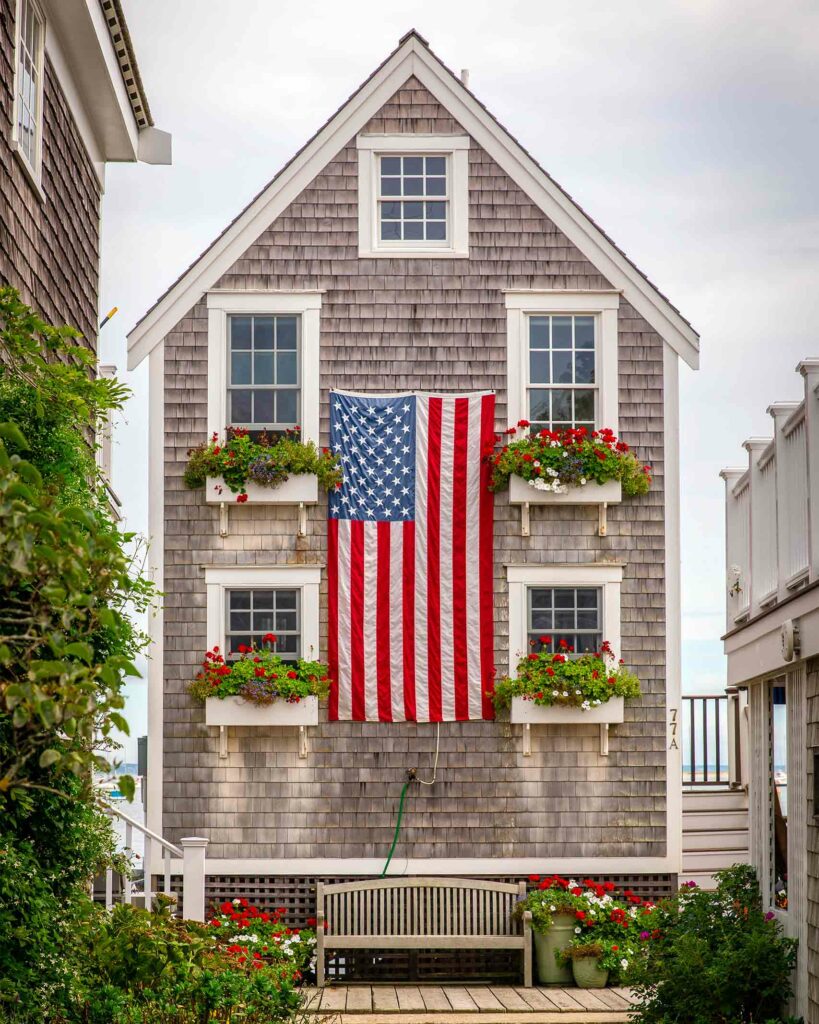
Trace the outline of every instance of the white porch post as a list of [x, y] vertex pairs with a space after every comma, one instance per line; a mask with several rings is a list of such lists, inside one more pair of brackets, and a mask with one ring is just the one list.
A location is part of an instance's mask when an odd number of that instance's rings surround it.
[[205, 866], [206, 848], [209, 842], [208, 838], [196, 837], [190, 837], [179, 840], [183, 851], [183, 913], [186, 920], [205, 921]]

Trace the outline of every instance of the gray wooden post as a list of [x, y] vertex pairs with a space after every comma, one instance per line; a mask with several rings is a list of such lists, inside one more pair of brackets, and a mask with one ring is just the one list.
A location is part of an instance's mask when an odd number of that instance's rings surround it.
[[208, 838], [196, 837], [190, 837], [179, 840], [183, 853], [183, 915], [186, 920], [205, 921], [205, 866], [206, 848], [209, 842]]

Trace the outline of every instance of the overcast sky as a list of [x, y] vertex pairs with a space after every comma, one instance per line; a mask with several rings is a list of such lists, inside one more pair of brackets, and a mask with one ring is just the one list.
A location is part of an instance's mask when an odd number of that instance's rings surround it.
[[[102, 310], [118, 305], [121, 312], [102, 332], [101, 358], [118, 366], [135, 394], [117, 432], [114, 479], [132, 529], [147, 528], [147, 361], [133, 374], [125, 374], [125, 333], [165, 289], [395, 46], [401, 34], [415, 26], [450, 69], [470, 68], [472, 90], [691, 321], [702, 337], [701, 370], [681, 372], [684, 687], [690, 691], [721, 690], [725, 672], [719, 639], [724, 623], [723, 496], [719, 469], [744, 462], [743, 439], [770, 433], [769, 403], [802, 397], [795, 364], [806, 355], [819, 355], [819, 197], [816, 181], [819, 141], [819, 3], [724, 0], [588, 2], [414, 0], [282, 3], [271, 0], [125, 0], [126, 13], [155, 123], [173, 134], [173, 167], [115, 166], [109, 168], [103, 216]], [[143, 683], [131, 687], [132, 734], [146, 731]]]

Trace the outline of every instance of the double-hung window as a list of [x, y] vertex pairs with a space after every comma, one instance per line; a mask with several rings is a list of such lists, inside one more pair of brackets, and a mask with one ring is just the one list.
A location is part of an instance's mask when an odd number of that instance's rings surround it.
[[527, 585], [527, 631], [530, 650], [537, 652], [544, 649], [550, 652], [556, 652], [564, 649], [564, 644], [578, 654], [599, 651], [604, 638], [602, 609], [603, 601], [603, 591], [601, 586], [585, 586], [579, 587]]
[[468, 255], [468, 137], [407, 134], [403, 135], [360, 135], [357, 140], [359, 155], [359, 256], [451, 257]]
[[16, 54], [13, 141], [32, 175], [39, 181], [42, 140], [42, 105], [45, 22], [41, 12], [34, 0], [18, 0], [16, 28]]
[[506, 293], [508, 408], [509, 422], [513, 424], [524, 418], [531, 423], [531, 431], [546, 429], [558, 432], [571, 428], [585, 427], [589, 432], [604, 426], [618, 432], [618, 291], [510, 291]]
[[228, 424], [256, 431], [278, 432], [296, 426], [300, 421], [299, 320], [297, 316], [263, 316], [229, 315], [228, 322], [230, 354], [228, 372]]
[[[238, 656], [241, 646], [272, 649], [286, 661], [295, 661], [301, 657], [300, 594], [297, 588], [261, 588], [257, 589], [231, 588], [226, 591], [226, 617], [225, 640], [226, 657], [230, 659]], [[265, 640], [270, 634], [276, 637], [275, 641]]]

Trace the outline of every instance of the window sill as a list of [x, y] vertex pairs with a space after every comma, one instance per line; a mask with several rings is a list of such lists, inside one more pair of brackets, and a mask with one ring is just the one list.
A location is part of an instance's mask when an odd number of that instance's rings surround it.
[[401, 259], [413, 258], [432, 259], [466, 259], [470, 257], [468, 251], [459, 251], [443, 249], [410, 249], [406, 250], [398, 249], [371, 250], [359, 249], [358, 258]]
[[[318, 482], [316, 476], [311, 474], [291, 475], [276, 487], [264, 487], [249, 481], [246, 487], [247, 504], [272, 505], [318, 504]], [[224, 482], [223, 477], [208, 478], [206, 485], [206, 503], [211, 504], [236, 504], [237, 497]]]
[[520, 477], [512, 475], [509, 480], [509, 504], [556, 504], [571, 505], [620, 503], [622, 499], [622, 488], [619, 481], [609, 480], [602, 484], [591, 482], [578, 487], [572, 487], [563, 493], [538, 490]]
[[308, 695], [295, 704], [280, 700], [265, 706], [249, 703], [240, 697], [212, 698], [205, 701], [205, 720], [207, 726], [264, 726], [271, 727], [314, 726], [318, 724], [318, 697]]
[[39, 202], [44, 203], [46, 200], [46, 195], [41, 185], [39, 178], [24, 155], [22, 150], [16, 139], [12, 138], [9, 143], [18, 163], [22, 168], [27, 177], [32, 188]]

